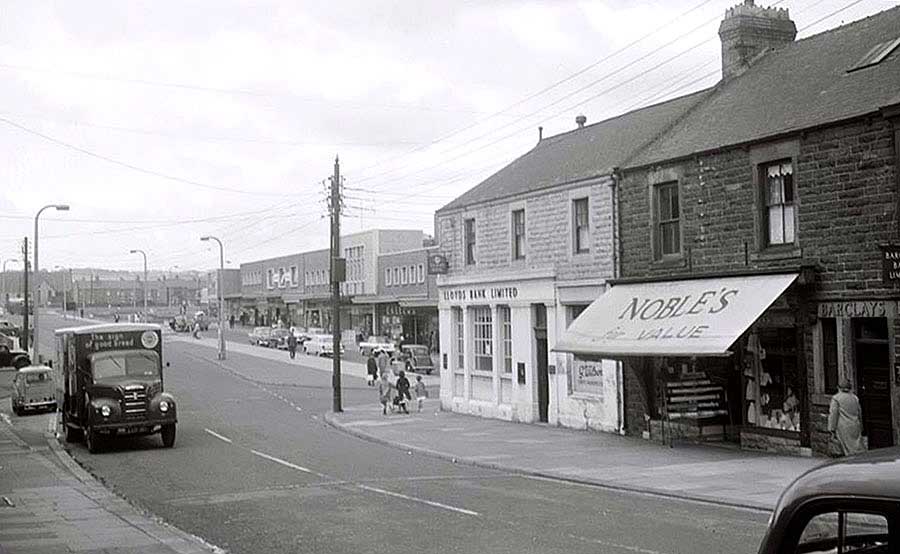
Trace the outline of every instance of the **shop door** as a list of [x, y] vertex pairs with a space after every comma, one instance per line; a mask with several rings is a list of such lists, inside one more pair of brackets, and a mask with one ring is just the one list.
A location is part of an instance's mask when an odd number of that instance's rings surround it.
[[546, 330], [535, 330], [535, 337], [537, 360], [537, 376], [538, 396], [539, 422], [548, 422], [549, 390], [548, 363], [548, 348], [547, 343]]
[[894, 445], [891, 412], [889, 351], [887, 321], [885, 318], [859, 318], [854, 320], [855, 352], [857, 380], [857, 389], [862, 411], [864, 432], [868, 437], [869, 448], [882, 448]]

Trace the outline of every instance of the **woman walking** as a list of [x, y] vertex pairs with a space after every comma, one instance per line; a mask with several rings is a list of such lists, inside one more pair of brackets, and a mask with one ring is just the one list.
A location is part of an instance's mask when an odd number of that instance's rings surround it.
[[846, 456], [864, 452], [865, 448], [862, 435], [861, 414], [859, 399], [851, 390], [851, 383], [849, 379], [843, 379], [840, 384], [838, 392], [831, 399], [828, 421], [828, 428], [842, 456]]
[[379, 400], [382, 405], [383, 411], [383, 415], [387, 415], [388, 408], [391, 404], [392, 400], [392, 391], [394, 387], [389, 381], [387, 372], [383, 372], [378, 383]]

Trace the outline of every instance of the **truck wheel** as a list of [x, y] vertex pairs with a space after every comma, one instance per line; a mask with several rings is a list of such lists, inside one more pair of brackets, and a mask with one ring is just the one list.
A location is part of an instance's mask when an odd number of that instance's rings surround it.
[[174, 446], [176, 435], [176, 425], [174, 424], [163, 425], [161, 432], [161, 435], [163, 446], [167, 448], [171, 448]]
[[91, 427], [87, 427], [84, 432], [85, 444], [88, 450], [91, 454], [98, 453], [100, 449], [100, 438], [98, 433]]
[[72, 443], [79, 442], [83, 439], [83, 435], [82, 430], [78, 429], [65, 425], [65, 441], [68, 443]]

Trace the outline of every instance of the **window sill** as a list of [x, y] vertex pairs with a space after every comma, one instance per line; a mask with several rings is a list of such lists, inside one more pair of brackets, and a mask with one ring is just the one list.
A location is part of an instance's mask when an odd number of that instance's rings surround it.
[[494, 373], [492, 372], [494, 371], [477, 370], [473, 370], [469, 373], [472, 377], [476, 377], [493, 378]]
[[513, 377], [513, 375], [510, 371], [510, 373], [501, 373], [499, 378], [507, 380], [512, 381]]
[[767, 261], [802, 258], [802, 248], [794, 245], [786, 245], [784, 246], [776, 246], [768, 247], [763, 250], [750, 254], [750, 261]]
[[685, 267], [685, 259], [682, 253], [677, 255], [673, 255], [665, 256], [661, 258], [652, 260], [652, 267]]
[[572, 257], [575, 258], [581, 258], [590, 256], [591, 253], [590, 250], [584, 250], [582, 251], [573, 251], [572, 253]]

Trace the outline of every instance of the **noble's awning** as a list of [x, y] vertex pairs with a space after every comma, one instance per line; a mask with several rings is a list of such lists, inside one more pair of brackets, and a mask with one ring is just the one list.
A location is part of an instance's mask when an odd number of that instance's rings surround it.
[[695, 279], [633, 284], [615, 285], [582, 312], [563, 334], [553, 349], [557, 351], [614, 357], [635, 356], [725, 356], [736, 339], [796, 280], [798, 273]]

